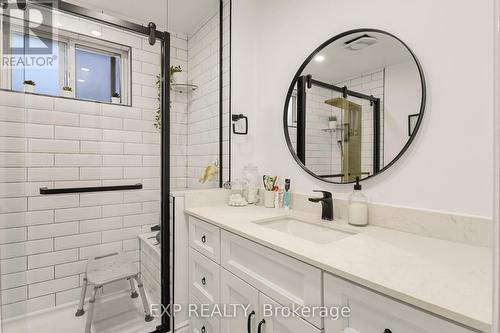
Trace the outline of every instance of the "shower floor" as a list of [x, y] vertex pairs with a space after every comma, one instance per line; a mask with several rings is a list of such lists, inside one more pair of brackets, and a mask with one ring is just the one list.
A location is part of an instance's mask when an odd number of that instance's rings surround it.
[[[148, 323], [144, 321], [144, 312], [140, 298], [131, 299], [128, 292], [124, 292], [116, 294], [97, 298], [92, 329], [92, 333], [146, 333], [154, 331], [160, 323], [156, 317], [153, 321]], [[86, 314], [81, 317], [75, 317], [75, 312], [77, 307], [77, 303], [69, 303], [64, 305], [46, 310], [35, 312], [25, 316], [5, 320], [3, 326], [3, 333], [65, 333], [69, 332], [80, 333], [84, 332], [86, 318]], [[87, 310], [88, 302], [85, 308]]]

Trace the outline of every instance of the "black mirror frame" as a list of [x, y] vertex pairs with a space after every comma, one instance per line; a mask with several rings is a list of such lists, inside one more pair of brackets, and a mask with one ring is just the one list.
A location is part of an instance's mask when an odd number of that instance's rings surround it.
[[370, 32], [381, 33], [392, 37], [397, 40], [406, 48], [413, 58], [418, 69], [421, 82], [422, 95], [421, 98], [420, 115], [418, 119], [413, 133], [397, 156], [388, 164], [375, 174], [362, 179], [360, 180], [363, 181], [372, 178], [384, 172], [397, 162], [409, 148], [418, 133], [424, 117], [426, 102], [426, 85], [424, 73], [420, 63], [411, 49], [399, 38], [392, 34], [382, 30], [369, 28], [362, 28], [346, 31], [337, 35], [323, 43], [308, 56], [299, 68], [293, 79], [288, 91], [285, 102], [283, 121], [283, 125], [286, 142], [291, 153], [295, 160], [303, 170], [315, 178], [327, 183], [341, 185], [350, 184], [354, 183], [353, 181], [344, 183], [325, 180], [326, 179], [320, 177], [305, 166], [299, 158], [291, 142], [288, 130], [288, 114], [289, 104], [296, 84], [300, 76], [305, 68], [318, 53], [326, 47], [337, 40], [351, 34], [366, 32]]

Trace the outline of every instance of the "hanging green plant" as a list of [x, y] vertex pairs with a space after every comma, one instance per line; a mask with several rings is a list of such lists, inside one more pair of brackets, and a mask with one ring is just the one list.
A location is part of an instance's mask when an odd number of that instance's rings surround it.
[[[161, 108], [161, 76], [157, 74], [157, 79], [156, 84], [158, 91], [158, 108], [155, 117], [155, 121], [154, 125], [157, 129], [161, 129], [162, 124], [161, 121], [162, 117]], [[169, 73], [170, 80], [170, 84], [173, 84], [174, 82], [173, 78], [176, 73], [178, 73], [182, 72], [182, 69], [180, 65], [178, 66], [170, 66]], [[171, 108], [171, 101], [169, 101], [169, 104]]]

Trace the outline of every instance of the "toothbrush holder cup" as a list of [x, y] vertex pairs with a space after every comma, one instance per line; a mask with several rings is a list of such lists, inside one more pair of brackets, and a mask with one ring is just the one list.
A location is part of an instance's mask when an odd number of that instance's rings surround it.
[[273, 191], [265, 191], [264, 196], [264, 206], [267, 208], [274, 208], [275, 206], [275, 198], [277, 194], [277, 192]]

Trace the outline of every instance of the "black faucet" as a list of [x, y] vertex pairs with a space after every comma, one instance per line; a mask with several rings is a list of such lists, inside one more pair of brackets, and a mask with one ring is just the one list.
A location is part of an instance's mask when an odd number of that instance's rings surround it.
[[332, 221], [334, 217], [333, 210], [333, 203], [332, 194], [327, 191], [315, 190], [312, 192], [318, 192], [323, 194], [323, 198], [309, 198], [309, 201], [312, 202], [316, 203], [321, 202], [322, 206], [322, 219], [325, 220]]

